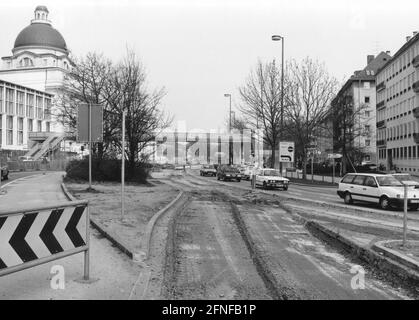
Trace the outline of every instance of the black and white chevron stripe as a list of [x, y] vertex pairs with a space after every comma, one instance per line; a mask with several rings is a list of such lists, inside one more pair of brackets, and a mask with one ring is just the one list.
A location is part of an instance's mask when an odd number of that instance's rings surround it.
[[12, 267], [27, 262], [46, 257], [68, 250], [84, 246], [86, 245], [86, 207], [82, 206], [78, 207], [69, 207], [48, 211], [42, 211], [33, 213], [0, 217], [0, 269]]

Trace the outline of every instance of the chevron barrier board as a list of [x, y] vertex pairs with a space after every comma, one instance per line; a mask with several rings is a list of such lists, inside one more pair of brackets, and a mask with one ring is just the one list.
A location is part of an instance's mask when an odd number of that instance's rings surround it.
[[37, 208], [11, 212], [0, 212], [0, 276], [25, 269], [34, 266], [84, 251], [89, 250], [89, 242], [88, 205], [87, 201], [77, 201], [73, 202], [68, 202], [47, 207]]

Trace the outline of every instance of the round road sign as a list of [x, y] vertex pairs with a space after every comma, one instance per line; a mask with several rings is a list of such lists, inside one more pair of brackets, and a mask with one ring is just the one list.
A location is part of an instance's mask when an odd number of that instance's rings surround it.
[[293, 147], [291, 146], [288, 147], [288, 152], [293, 152]]

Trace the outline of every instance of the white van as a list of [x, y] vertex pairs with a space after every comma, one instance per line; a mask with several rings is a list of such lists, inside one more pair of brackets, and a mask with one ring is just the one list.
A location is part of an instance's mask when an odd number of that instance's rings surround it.
[[[383, 209], [388, 209], [392, 207], [403, 207], [404, 203], [404, 185], [394, 177], [392, 175], [382, 174], [356, 173], [349, 173], [343, 177], [338, 186], [337, 194], [342, 198], [346, 204], [351, 204], [355, 201], [369, 202], [378, 204]], [[419, 190], [410, 188], [408, 190], [408, 209], [419, 210]]]

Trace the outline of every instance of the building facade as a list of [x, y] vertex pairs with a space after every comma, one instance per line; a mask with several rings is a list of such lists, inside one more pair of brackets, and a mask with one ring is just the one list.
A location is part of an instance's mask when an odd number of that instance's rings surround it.
[[0, 70], [0, 113], [1, 117], [0, 126], [0, 139], [1, 150], [13, 154], [13, 158], [22, 154], [32, 157], [36, 160], [57, 149], [69, 149], [67, 145], [72, 145], [76, 149], [71, 152], [78, 152], [79, 146], [69, 141], [65, 141], [64, 128], [54, 119], [54, 98], [63, 89], [65, 76], [75, 66], [69, 57], [69, 51], [62, 35], [52, 27], [47, 6], [37, 6], [34, 11], [34, 16], [29, 25], [19, 32], [14, 43], [11, 56], [2, 57], [3, 64]]
[[397, 52], [387, 64], [383, 66], [377, 75], [377, 102], [376, 106], [377, 118], [376, 122], [377, 130], [377, 143], [378, 163], [387, 170], [398, 170], [414, 174], [419, 176], [419, 80], [419, 35], [416, 31], [412, 37], [407, 37], [406, 42]]
[[363, 70], [355, 71], [354, 75], [349, 78], [332, 102], [332, 108], [351, 108], [350, 112], [341, 118], [333, 119], [328, 119], [333, 127], [333, 152], [342, 153], [344, 143], [346, 150], [355, 150], [359, 155], [360, 159], [351, 159], [359, 162], [352, 165], [360, 165], [368, 163], [377, 164], [376, 145], [376, 111], [375, 107], [376, 103], [376, 74], [380, 68], [384, 66], [391, 58], [388, 52], [382, 52], [376, 56], [372, 55], [367, 55], [367, 65]]
[[66, 43], [62, 35], [55, 29], [51, 26], [51, 22], [48, 18], [49, 12], [45, 6], [37, 6], [34, 12], [34, 19], [32, 19], [30, 25], [24, 28], [17, 36], [13, 47], [11, 56], [2, 57], [3, 62], [3, 66], [0, 72], [0, 79], [14, 83], [18, 83], [23, 86], [46, 92], [55, 93], [62, 87], [65, 74], [69, 71], [74, 64], [70, 59]]
[[19, 150], [23, 151], [28, 150], [29, 136], [30, 132], [50, 132], [51, 128], [51, 108], [53, 95], [45, 92], [26, 87], [16, 84], [0, 80], [0, 150], [15, 151]]

